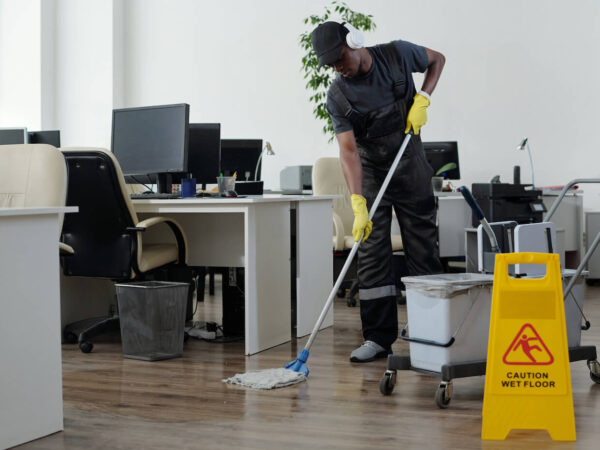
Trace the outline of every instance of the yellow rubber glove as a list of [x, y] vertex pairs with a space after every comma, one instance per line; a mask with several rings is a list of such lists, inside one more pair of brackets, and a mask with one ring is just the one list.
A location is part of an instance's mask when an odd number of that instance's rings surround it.
[[362, 242], [366, 241], [372, 230], [372, 221], [369, 220], [368, 215], [368, 211], [366, 205], [366, 199], [362, 195], [352, 194], [351, 197], [352, 208], [355, 216], [352, 233], [355, 242], [359, 241], [364, 230], [364, 236]]
[[415, 135], [418, 135], [421, 127], [425, 125], [427, 121], [427, 116], [426, 109], [430, 104], [430, 99], [419, 93], [414, 96], [414, 102], [408, 114], [407, 119], [407, 124], [406, 128], [405, 133], [409, 133], [410, 130], [413, 129]]

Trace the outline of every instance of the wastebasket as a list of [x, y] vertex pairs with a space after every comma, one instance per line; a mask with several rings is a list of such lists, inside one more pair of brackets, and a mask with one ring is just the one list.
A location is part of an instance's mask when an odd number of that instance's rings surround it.
[[442, 365], [486, 359], [490, 317], [493, 275], [474, 273], [451, 273], [445, 274], [404, 277], [400, 280], [405, 284], [407, 296], [407, 311], [409, 336], [404, 339], [410, 342], [410, 363], [412, 367], [440, 373]]
[[129, 358], [150, 361], [167, 359], [182, 356], [183, 350], [186, 305], [189, 287], [189, 283], [181, 283], [157, 281], [147, 281], [116, 284], [116, 289], [121, 331], [122, 349], [124, 357]]

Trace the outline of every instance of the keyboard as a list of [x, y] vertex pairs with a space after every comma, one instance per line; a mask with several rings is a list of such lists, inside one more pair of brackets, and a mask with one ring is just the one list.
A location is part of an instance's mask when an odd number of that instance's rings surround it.
[[180, 199], [182, 195], [178, 194], [168, 193], [151, 193], [149, 194], [131, 194], [130, 197], [132, 200], [139, 199]]

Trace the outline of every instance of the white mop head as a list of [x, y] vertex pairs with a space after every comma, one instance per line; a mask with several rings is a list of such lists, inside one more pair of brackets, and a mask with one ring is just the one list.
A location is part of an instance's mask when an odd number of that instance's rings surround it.
[[259, 389], [272, 389], [287, 386], [305, 381], [306, 378], [304, 374], [291, 370], [283, 368], [278, 368], [274, 369], [270, 369], [253, 371], [241, 374], [236, 374], [230, 378], [222, 380], [224, 382]]

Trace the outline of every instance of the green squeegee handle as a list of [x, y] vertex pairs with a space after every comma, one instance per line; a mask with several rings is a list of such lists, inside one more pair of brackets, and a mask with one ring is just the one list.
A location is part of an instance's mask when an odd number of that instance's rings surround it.
[[[342, 283], [362, 240], [363, 235], [353, 246], [325, 304], [306, 344], [304, 348], [307, 352], [312, 345], [324, 320]], [[405, 137], [399, 150], [392, 164], [372, 206], [369, 215], [369, 220], [372, 219], [384, 194], [413, 134], [411, 130]]]

